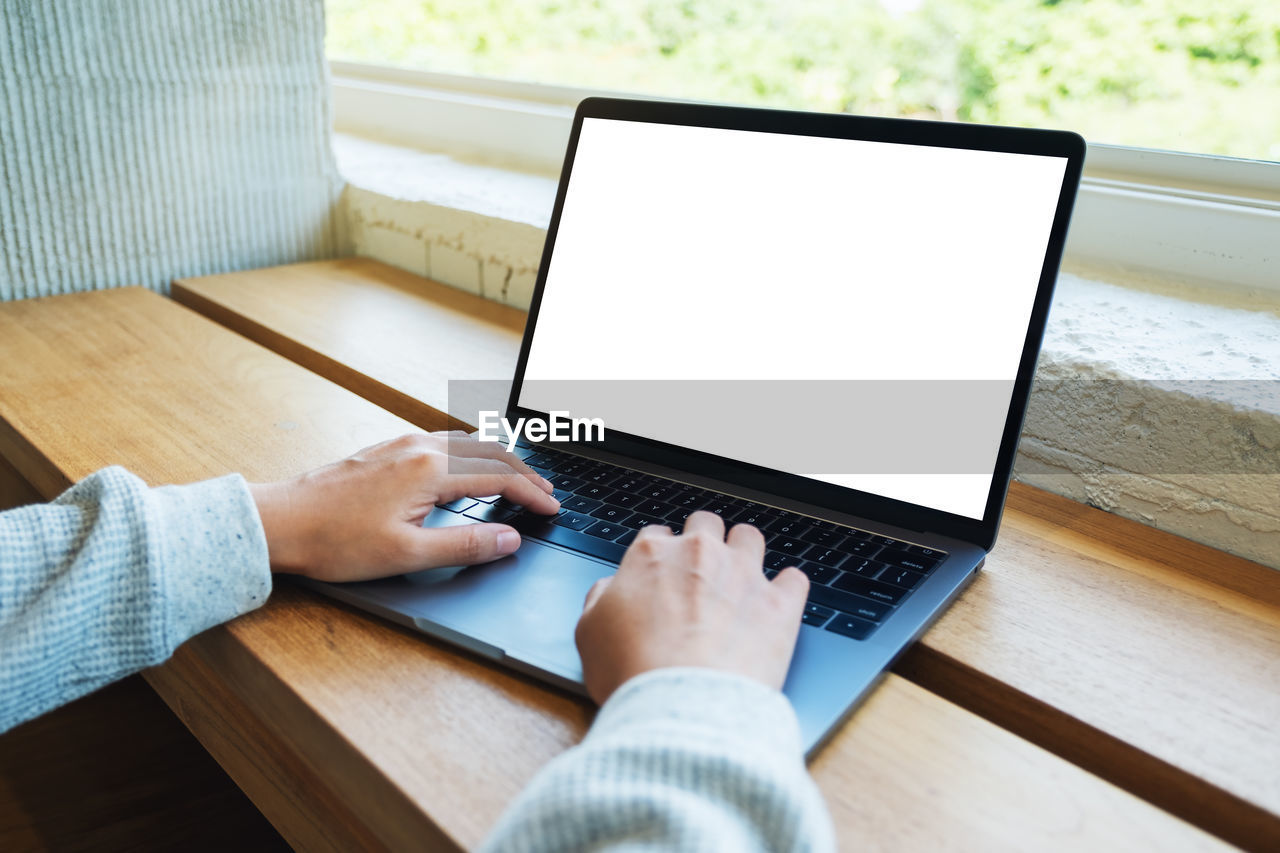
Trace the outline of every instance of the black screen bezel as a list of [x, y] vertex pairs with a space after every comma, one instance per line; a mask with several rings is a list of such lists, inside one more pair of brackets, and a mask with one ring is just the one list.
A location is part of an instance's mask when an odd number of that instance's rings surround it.
[[517, 405], [584, 118], [595, 118], [848, 139], [1062, 157], [1067, 161], [1059, 196], [983, 518], [971, 518], [770, 469], [609, 429], [603, 442], [592, 443], [611, 452], [903, 528], [946, 535], [990, 550], [996, 537], [1027, 404], [1085, 156], [1085, 140], [1072, 132], [956, 123], [611, 98], [589, 98], [581, 102], [576, 111], [506, 412], [508, 418], [549, 416]]

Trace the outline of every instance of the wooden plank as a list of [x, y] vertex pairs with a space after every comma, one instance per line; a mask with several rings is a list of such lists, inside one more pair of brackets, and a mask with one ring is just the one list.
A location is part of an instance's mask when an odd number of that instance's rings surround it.
[[0, 735], [0, 851], [127, 851], [142, 853], [181, 850], [196, 853], [217, 853], [233, 848], [244, 853], [286, 853], [288, 846], [139, 676], [131, 677]]
[[[240, 272], [174, 282], [173, 298], [427, 430], [466, 427], [448, 416], [448, 382], [461, 379], [510, 381], [526, 313], [371, 260], [353, 258], [276, 267], [267, 279]], [[234, 293], [234, 300], [223, 301], [223, 293]]]
[[[1000, 541], [979, 581], [901, 665], [912, 678], [1061, 754], [1240, 845], [1280, 847], [1280, 739], [1269, 733], [1280, 712], [1280, 573], [1160, 531], [1014, 483]], [[359, 393], [388, 388], [407, 401], [397, 411], [414, 423], [432, 423], [446, 403], [437, 379], [421, 377], [397, 356], [423, 330], [444, 323], [433, 284], [416, 296], [415, 275], [397, 274], [397, 333], [374, 317], [386, 297], [386, 273], [370, 260], [257, 271], [175, 282], [174, 297], [198, 306], [216, 306], [219, 320], [253, 338], [259, 328], [293, 342], [299, 363], [325, 373], [325, 360], [344, 363], [360, 379], [331, 375]], [[484, 373], [470, 372], [467, 358], [450, 359], [462, 378], [486, 378], [498, 371], [504, 334], [510, 374], [518, 347], [518, 324], [507, 319], [483, 327]], [[376, 328], [382, 332], [376, 349], [359, 344]], [[293, 309], [298, 302], [322, 306], [304, 314]], [[353, 317], [371, 318], [364, 333]], [[455, 336], [450, 342], [466, 352], [466, 341]], [[369, 293], [368, 311], [355, 307]]]
[[[591, 714], [584, 702], [283, 583], [260, 611], [200, 635], [147, 677], [170, 705], [289, 842], [300, 849], [413, 849], [476, 845], [509, 801], [543, 764], [582, 736]], [[20, 457], [25, 475], [51, 493], [107, 463], [122, 463], [152, 483], [192, 481], [236, 469], [257, 480], [316, 465], [408, 426], [375, 406], [148, 291], [132, 289], [0, 305], [0, 423], [5, 424], [3, 453]], [[832, 807], [843, 842], [851, 848], [915, 849], [921, 847], [1078, 849], [1087, 844], [1208, 850], [1221, 845], [1214, 838], [898, 677], [890, 677], [816, 761], [814, 774]]]

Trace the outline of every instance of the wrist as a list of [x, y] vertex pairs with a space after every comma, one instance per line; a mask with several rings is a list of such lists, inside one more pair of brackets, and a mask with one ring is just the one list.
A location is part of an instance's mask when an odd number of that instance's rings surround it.
[[302, 529], [295, 511], [291, 486], [287, 481], [262, 484], [249, 484], [249, 488], [258, 512], [267, 543], [270, 565], [273, 572], [300, 572], [307, 566], [306, 547], [309, 541]]

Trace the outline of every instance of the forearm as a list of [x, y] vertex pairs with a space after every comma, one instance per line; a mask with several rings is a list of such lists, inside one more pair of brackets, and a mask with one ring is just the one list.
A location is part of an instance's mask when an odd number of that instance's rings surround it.
[[618, 690], [606, 703], [585, 741], [547, 766], [505, 814], [484, 848], [491, 853], [624, 849], [650, 850], [823, 851], [834, 849], [833, 832], [825, 806], [804, 766], [797, 723], [787, 700], [776, 691], [742, 677], [700, 669], [666, 669], [640, 676]]
[[120, 468], [110, 468], [91, 476], [48, 505], [28, 507], [0, 514], [0, 732], [119, 678], [165, 660], [186, 638], [261, 605], [271, 590], [266, 544], [246, 483], [236, 475], [189, 486], [152, 489]]

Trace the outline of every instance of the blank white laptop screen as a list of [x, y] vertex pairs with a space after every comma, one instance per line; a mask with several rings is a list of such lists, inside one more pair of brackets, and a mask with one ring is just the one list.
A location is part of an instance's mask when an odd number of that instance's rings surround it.
[[[976, 519], [982, 518], [1064, 174], [1066, 158], [588, 118], [582, 126], [518, 402], [527, 409], [602, 418], [607, 428], [796, 474]], [[646, 381], [694, 380], [691, 393], [655, 395]], [[921, 465], [930, 453], [964, 457], [963, 465]], [[814, 456], [825, 441], [833, 448], [829, 464]]]

